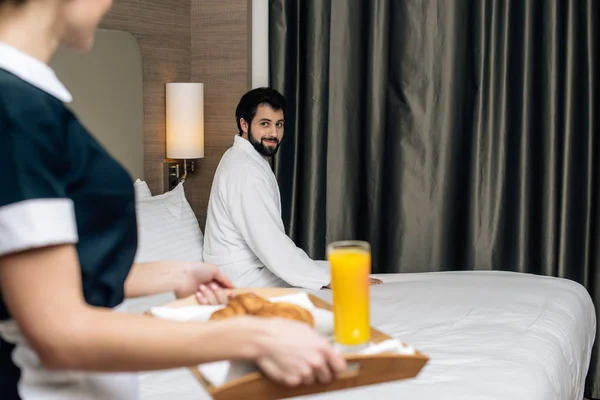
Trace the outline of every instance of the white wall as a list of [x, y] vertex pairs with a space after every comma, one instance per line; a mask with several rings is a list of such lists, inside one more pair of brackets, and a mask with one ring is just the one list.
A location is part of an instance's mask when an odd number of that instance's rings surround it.
[[251, 23], [252, 27], [251, 62], [251, 66], [252, 88], [260, 87], [269, 85], [269, 41], [268, 18], [269, 0], [251, 0], [252, 6], [252, 14]]

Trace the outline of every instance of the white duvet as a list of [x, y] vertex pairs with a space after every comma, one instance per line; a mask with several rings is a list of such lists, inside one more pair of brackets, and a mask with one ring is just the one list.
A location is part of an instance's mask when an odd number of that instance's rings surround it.
[[[382, 275], [383, 285], [371, 287], [371, 322], [378, 329], [409, 344], [429, 356], [430, 360], [417, 378], [354, 389], [304, 397], [314, 399], [401, 399], [406, 400], [441, 399], [581, 400], [596, 328], [595, 311], [587, 291], [579, 284], [567, 280], [517, 273], [484, 271]], [[209, 399], [188, 370], [178, 370], [140, 374], [142, 399]], [[330, 301], [330, 291], [320, 291], [316, 295]]]

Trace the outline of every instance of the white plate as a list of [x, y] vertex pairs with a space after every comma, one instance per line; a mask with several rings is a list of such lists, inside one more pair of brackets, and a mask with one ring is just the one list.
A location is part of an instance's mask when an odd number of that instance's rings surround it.
[[[298, 293], [294, 294], [270, 298], [270, 302], [288, 302], [305, 308], [311, 312], [315, 321], [315, 328], [321, 335], [328, 336], [333, 335], [334, 324], [333, 319], [333, 314], [331, 311], [318, 308], [313, 305], [306, 293]], [[183, 322], [189, 322], [193, 321], [204, 322], [208, 321], [211, 314], [225, 306], [210, 306], [196, 305], [178, 308], [162, 307], [153, 307], [150, 311], [156, 317], [169, 320]]]
[[316, 307], [310, 310], [315, 320], [315, 328], [320, 335], [327, 336], [332, 336], [334, 333], [334, 320], [332, 311], [316, 308]]

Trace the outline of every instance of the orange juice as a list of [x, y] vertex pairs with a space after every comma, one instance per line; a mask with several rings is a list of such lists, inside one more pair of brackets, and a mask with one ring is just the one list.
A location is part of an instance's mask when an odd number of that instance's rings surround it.
[[340, 242], [340, 244], [331, 244], [328, 256], [329, 260], [332, 280], [331, 286], [333, 294], [334, 329], [336, 342], [345, 346], [357, 346], [367, 344], [370, 340], [369, 301], [369, 275], [371, 271], [371, 253], [367, 242]]

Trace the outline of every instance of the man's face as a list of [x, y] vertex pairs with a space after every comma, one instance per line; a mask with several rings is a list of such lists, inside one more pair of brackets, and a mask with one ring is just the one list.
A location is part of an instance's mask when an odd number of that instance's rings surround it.
[[282, 109], [275, 111], [268, 105], [259, 105], [257, 109], [256, 114], [250, 126], [242, 118], [241, 125], [243, 132], [243, 137], [247, 138], [257, 151], [264, 156], [271, 156], [275, 155], [278, 149], [284, 133], [284, 117]]

